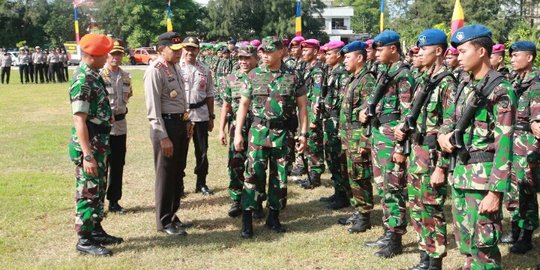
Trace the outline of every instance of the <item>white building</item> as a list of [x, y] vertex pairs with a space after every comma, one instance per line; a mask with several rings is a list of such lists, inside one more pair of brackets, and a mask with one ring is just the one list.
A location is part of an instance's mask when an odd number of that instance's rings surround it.
[[334, 6], [333, 1], [323, 1], [327, 7], [323, 11], [321, 15], [325, 22], [325, 26], [324, 30], [329, 36], [331, 40], [342, 40], [346, 42], [355, 36], [352, 29], [351, 24], [351, 20], [354, 15], [354, 11], [353, 7], [349, 6]]

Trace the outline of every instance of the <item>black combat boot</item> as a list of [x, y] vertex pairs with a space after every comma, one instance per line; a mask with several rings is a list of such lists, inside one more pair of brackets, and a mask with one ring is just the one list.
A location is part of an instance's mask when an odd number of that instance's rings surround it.
[[322, 197], [318, 200], [321, 202], [331, 203], [331, 202], [335, 201], [337, 195], [337, 191], [335, 191], [333, 195], [326, 197]]
[[125, 213], [125, 209], [117, 202], [119, 201], [110, 201], [109, 204], [109, 208], [108, 206], [109, 212], [113, 213], [117, 213], [121, 214]]
[[423, 251], [421, 251], [420, 256], [420, 262], [416, 265], [411, 268], [408, 269], [410, 270], [428, 270], [430, 266], [430, 258], [427, 252]]
[[370, 214], [369, 213], [363, 214], [364, 213], [359, 213], [358, 220], [356, 220], [353, 224], [348, 230], [349, 233], [355, 233], [364, 232], [369, 229], [371, 228], [370, 218]]
[[252, 211], [250, 210], [244, 210], [242, 214], [242, 222], [241, 237], [245, 239], [248, 239], [253, 237], [253, 232], [252, 215]]
[[374, 254], [377, 256], [387, 258], [391, 258], [398, 255], [402, 253], [402, 235], [396, 233], [391, 231], [387, 231], [388, 236], [388, 240], [387, 244]]
[[112, 236], [106, 233], [99, 222], [95, 224], [95, 227], [91, 234], [91, 236], [95, 242], [96, 242], [102, 245], [119, 244], [123, 242], [123, 239], [119, 237]]
[[345, 218], [339, 218], [337, 222], [338, 224], [345, 225], [353, 224], [359, 219], [360, 215], [359, 211], [355, 212], [349, 217]]
[[85, 254], [97, 256], [110, 256], [112, 255], [112, 251], [104, 247], [95, 241], [93, 240], [91, 236], [80, 236], [80, 237], [76, 245], [76, 250], [83, 254]]
[[257, 200], [255, 208], [253, 212], [253, 218], [257, 219], [261, 219], [265, 217], [264, 209], [263, 207], [263, 203], [266, 199], [266, 194], [260, 194], [257, 198]]
[[511, 253], [518, 254], [524, 254], [530, 250], [532, 249], [532, 237], [533, 231], [531, 230], [521, 230], [521, 233], [518, 240], [514, 243], [510, 250]]
[[391, 233], [386, 227], [384, 230], [384, 234], [380, 237], [377, 239], [373, 241], [367, 241], [365, 242], [365, 246], [372, 247], [376, 247], [381, 248], [387, 245], [390, 240]]
[[328, 208], [335, 210], [338, 210], [350, 206], [350, 202], [345, 191], [337, 191], [336, 194], [335, 200], [331, 202], [328, 204]]
[[233, 202], [228, 212], [228, 214], [229, 216], [235, 218], [233, 217], [238, 217], [242, 212], [240, 201], [233, 201]]
[[300, 184], [301, 187], [305, 189], [312, 189], [320, 186], [321, 184], [321, 176], [320, 174], [313, 171], [308, 172], [310, 176], [310, 180], [308, 179]]
[[511, 224], [511, 232], [508, 233], [502, 236], [500, 242], [506, 244], [514, 244], [518, 239], [520, 235], [521, 230], [518, 225], [516, 221], [513, 221]]
[[277, 210], [270, 210], [265, 225], [268, 229], [272, 230], [278, 233], [283, 233], [286, 231], [281, 224], [279, 220], [279, 211]]
[[429, 260], [429, 266], [428, 270], [442, 270], [442, 262], [443, 258], [439, 257], [440, 258], [436, 258], [430, 257]]
[[302, 166], [294, 166], [291, 172], [291, 176], [295, 177], [302, 176], [305, 172], [305, 168]]

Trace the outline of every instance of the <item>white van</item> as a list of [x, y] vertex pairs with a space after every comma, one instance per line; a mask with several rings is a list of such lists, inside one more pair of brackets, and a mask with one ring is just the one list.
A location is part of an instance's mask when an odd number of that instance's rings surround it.
[[8, 54], [11, 56], [12, 60], [12, 66], [18, 66], [19, 64], [18, 55], [18, 51], [8, 51]]

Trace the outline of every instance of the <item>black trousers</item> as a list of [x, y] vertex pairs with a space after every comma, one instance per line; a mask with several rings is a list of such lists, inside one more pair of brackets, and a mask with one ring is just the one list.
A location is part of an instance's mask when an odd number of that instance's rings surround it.
[[62, 66], [63, 74], [64, 81], [69, 81], [69, 75], [68, 66]]
[[10, 76], [11, 67], [2, 67], [1, 70], [1, 76], [0, 74], [1, 80], [2, 85], [4, 82], [4, 78], [6, 78], [6, 84], [9, 84]]
[[43, 72], [44, 68], [44, 64], [40, 63], [41, 64], [34, 64], [34, 79], [35, 83], [38, 83], [38, 73], [39, 75], [39, 81], [40, 83], [44, 83], [44, 74]]
[[109, 174], [107, 192], [107, 200], [112, 201], [119, 201], [122, 196], [122, 187], [123, 171], [125, 163], [127, 135], [110, 135], [110, 146], [111, 152], [109, 156]]
[[171, 223], [178, 220], [176, 213], [180, 206], [181, 190], [181, 184], [185, 175], [184, 171], [186, 166], [187, 152], [188, 148], [187, 127], [187, 122], [177, 119], [172, 120], [164, 120], [165, 125], [168, 136], [173, 145], [173, 157], [165, 157], [161, 151], [160, 140], [151, 135], [154, 153], [154, 161], [156, 177], [155, 186], [155, 198], [156, 216], [157, 230], [161, 230]]
[[34, 69], [35, 65], [32, 63], [30, 63], [29, 66], [29, 78], [32, 83], [34, 82]]
[[24, 76], [24, 83], [28, 83], [29, 81], [29, 68], [28, 64], [21, 64], [23, 65], [19, 65], [19, 69], [20, 79], [21, 85], [23, 82], [23, 74]]
[[208, 159], [207, 153], [208, 147], [208, 121], [203, 122], [194, 122], [193, 133], [193, 138], [195, 151], [196, 165], [194, 171], [197, 177], [196, 187], [201, 187], [206, 185], [206, 177], [208, 173], [209, 164]]
[[51, 80], [50, 77], [50, 65], [48, 64], [44, 64], [43, 67], [43, 72], [47, 83]]

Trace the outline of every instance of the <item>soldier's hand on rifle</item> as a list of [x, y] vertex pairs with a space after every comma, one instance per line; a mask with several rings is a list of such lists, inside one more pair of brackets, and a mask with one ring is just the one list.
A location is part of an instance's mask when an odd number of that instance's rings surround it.
[[397, 141], [404, 141], [406, 138], [406, 133], [402, 132], [401, 130], [403, 126], [403, 123], [399, 124], [394, 129], [394, 136]]
[[170, 139], [168, 137], [161, 140], [160, 141], [161, 151], [162, 151], [164, 156], [169, 158], [173, 156], [173, 145]]
[[241, 152], [245, 150], [244, 147], [244, 141], [242, 136], [235, 136], [238, 134], [235, 134], [234, 141], [235, 150], [238, 152]]
[[394, 153], [392, 159], [392, 161], [396, 163], [401, 164], [405, 162], [407, 158], [406, 156], [400, 153]]
[[446, 177], [444, 169], [439, 167], [436, 167], [430, 178], [430, 183], [432, 187], [438, 187], [444, 184], [445, 182]]
[[219, 141], [220, 141], [222, 145], [227, 145], [227, 139], [224, 132], [222, 131], [224, 130], [220, 130], [219, 135]]
[[480, 203], [478, 210], [479, 210], [479, 213], [484, 214], [494, 213], [498, 211], [499, 211], [499, 207], [501, 198], [501, 193], [497, 192], [489, 191], [487, 195], [484, 197]]
[[534, 136], [538, 139], [540, 139], [540, 122], [536, 121], [531, 123], [531, 129]]
[[297, 137], [296, 138], [297, 142], [296, 147], [296, 151], [299, 153], [303, 153], [305, 150], [307, 144], [307, 140], [305, 136], [299, 136]]
[[455, 148], [451, 142], [450, 143], [450, 138], [453, 136], [454, 132], [452, 132], [448, 134], [439, 134], [438, 139], [437, 139], [439, 144], [441, 148], [444, 152], [451, 153], [453, 152]]
[[364, 124], [367, 123], [368, 119], [368, 117], [366, 113], [367, 113], [367, 109], [363, 109], [363, 110], [359, 112], [358, 118], [360, 122]]

